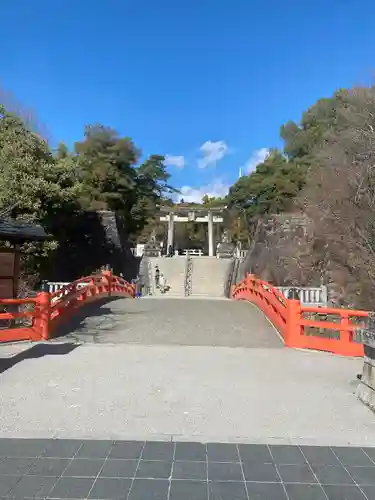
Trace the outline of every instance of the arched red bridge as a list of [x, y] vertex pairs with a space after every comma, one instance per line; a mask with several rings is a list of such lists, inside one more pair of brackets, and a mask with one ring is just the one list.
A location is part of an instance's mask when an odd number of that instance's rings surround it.
[[[6, 342], [22, 340], [48, 340], [52, 338], [56, 329], [61, 323], [69, 321], [79, 309], [105, 297], [120, 297], [135, 298], [135, 287], [120, 277], [113, 275], [111, 271], [103, 271], [102, 273], [83, 277], [52, 293], [45, 291], [39, 292], [35, 298], [15, 299], [0, 299], [0, 306], [12, 308], [16, 308], [18, 312], [10, 312], [0, 313], [0, 320], [6, 320], [14, 323], [11, 328], [0, 329], [0, 342]], [[16, 326], [19, 321], [23, 322], [29, 320], [29, 326]]]
[[[224, 314], [221, 324], [226, 329], [232, 326], [228, 333], [232, 338], [232, 343], [237, 341], [235, 332], [241, 330], [242, 342], [263, 345], [267, 344], [278, 345], [279, 341], [275, 332], [275, 328], [286, 347], [320, 350], [346, 356], [363, 356], [363, 347], [356, 335], [356, 331], [362, 327], [368, 315], [366, 311], [302, 306], [298, 300], [286, 299], [274, 286], [248, 274], [245, 279], [231, 289], [231, 300], [249, 302], [262, 311], [265, 319], [255, 307], [248, 307], [247, 312], [238, 314], [239, 309], [229, 305], [227, 300], [219, 305], [215, 302], [215, 316]], [[27, 319], [31, 326], [14, 327], [0, 331], [0, 341], [4, 342], [20, 340], [47, 340], [53, 338], [57, 327], [63, 323], [69, 322], [81, 308], [100, 299], [120, 297], [129, 299], [135, 297], [135, 287], [123, 279], [114, 275], [108, 270], [100, 274], [84, 277], [53, 293], [41, 292], [34, 298], [0, 300], [3, 306], [18, 306], [18, 312], [0, 313], [0, 320], [7, 320], [15, 322]], [[202, 307], [206, 309], [209, 322], [203, 326], [187, 326], [186, 332], [199, 330], [203, 338], [211, 330], [210, 325], [211, 318], [209, 302], [205, 301]], [[169, 319], [176, 306], [175, 300], [171, 311], [166, 311], [166, 301], [162, 307], [156, 306], [154, 316], [163, 315]], [[182, 306], [189, 309], [188, 316], [183, 320], [183, 311], [181, 321], [193, 320], [197, 302], [189, 300], [190, 306]], [[219, 335], [212, 334], [211, 342], [222, 342]], [[122, 309], [124, 303], [120, 301], [113, 307]], [[120, 334], [106, 331], [107, 336]], [[159, 334], [155, 329], [155, 336], [163, 335], [163, 329]], [[131, 337], [134, 333], [128, 331], [125, 333]], [[134, 330], [139, 331], [138, 327], [134, 324]], [[135, 309], [139, 308], [139, 304], [134, 304]], [[224, 317], [228, 309], [228, 317]], [[201, 320], [204, 314], [199, 314]]]
[[231, 295], [234, 300], [246, 300], [256, 305], [266, 316], [279, 331], [287, 347], [320, 350], [346, 356], [363, 356], [364, 352], [360, 339], [356, 337], [356, 331], [364, 326], [368, 313], [364, 311], [332, 308], [310, 307], [301, 305], [299, 301], [294, 299], [287, 299], [272, 285], [249, 274], [245, 279], [233, 287]]
[[[101, 274], [85, 277], [52, 294], [42, 292], [34, 299], [1, 301], [4, 306], [18, 306], [19, 311], [0, 314], [0, 321], [12, 321], [12, 328], [0, 330], [0, 450], [0, 497], [73, 498], [156, 498], [164, 500], [184, 498], [246, 500], [250, 498], [290, 500], [309, 498], [370, 498], [375, 470], [375, 416], [356, 396], [358, 384], [356, 376], [363, 368], [362, 345], [356, 342], [357, 330], [366, 318], [367, 312], [303, 307], [298, 301], [285, 299], [274, 287], [250, 275], [232, 289], [232, 299], [172, 298], [134, 298], [134, 286], [107, 271]], [[337, 477], [346, 484], [337, 484]]]

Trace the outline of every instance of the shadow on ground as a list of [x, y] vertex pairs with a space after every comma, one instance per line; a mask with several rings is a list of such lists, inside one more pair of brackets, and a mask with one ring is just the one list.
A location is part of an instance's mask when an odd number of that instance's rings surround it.
[[79, 333], [87, 329], [86, 322], [87, 318], [92, 318], [94, 322], [99, 320], [99, 323], [101, 318], [108, 316], [112, 314], [112, 309], [106, 305], [118, 300], [118, 297], [106, 297], [96, 300], [95, 302], [85, 305], [75, 311], [74, 312], [73, 316], [66, 320], [57, 327], [53, 334], [54, 339], [74, 333]]
[[63, 355], [68, 354], [78, 347], [78, 344], [69, 343], [59, 344], [54, 344], [37, 344], [32, 347], [21, 352], [9, 358], [0, 358], [0, 374], [11, 368], [22, 361], [29, 359], [34, 359], [41, 358], [45, 356], [56, 355]]

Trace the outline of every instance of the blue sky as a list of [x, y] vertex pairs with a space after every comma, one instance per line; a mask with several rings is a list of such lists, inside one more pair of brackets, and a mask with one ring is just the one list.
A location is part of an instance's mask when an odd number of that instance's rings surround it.
[[220, 195], [236, 180], [240, 168], [245, 172], [263, 157], [268, 147], [280, 146], [279, 127], [289, 119], [299, 120], [302, 113], [320, 97], [329, 96], [336, 88], [371, 82], [375, 63], [374, 0], [205, 0], [0, 0], [1, 42], [0, 84], [24, 105], [36, 111], [53, 143], [63, 140], [70, 145], [81, 138], [85, 124], [100, 122], [132, 137], [146, 155], [154, 153], [168, 155], [168, 166], [174, 185], [182, 188], [185, 200], [196, 199], [205, 193]]

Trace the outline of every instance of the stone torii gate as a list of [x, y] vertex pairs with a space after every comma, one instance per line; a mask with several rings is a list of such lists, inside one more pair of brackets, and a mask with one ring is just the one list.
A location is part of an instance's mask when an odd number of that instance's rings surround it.
[[222, 212], [228, 207], [224, 206], [209, 208], [200, 207], [196, 208], [179, 206], [173, 207], [169, 207], [165, 206], [160, 208], [160, 211], [167, 214], [164, 216], [160, 216], [160, 221], [168, 222], [168, 232], [167, 249], [171, 246], [173, 247], [174, 237], [174, 223], [191, 222], [197, 222], [208, 223], [208, 238], [209, 256], [215, 256], [214, 239], [214, 233], [213, 228], [215, 223], [222, 223], [223, 221]]

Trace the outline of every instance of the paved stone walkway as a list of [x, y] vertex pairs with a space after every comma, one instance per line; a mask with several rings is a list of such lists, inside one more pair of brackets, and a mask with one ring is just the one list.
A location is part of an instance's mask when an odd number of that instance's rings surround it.
[[375, 448], [360, 448], [269, 446], [248, 444], [181, 442], [169, 442], [53, 440], [12, 440], [0, 440], [0, 496], [5, 498], [24, 499], [28, 498], [41, 499], [172, 500], [375, 500]]

